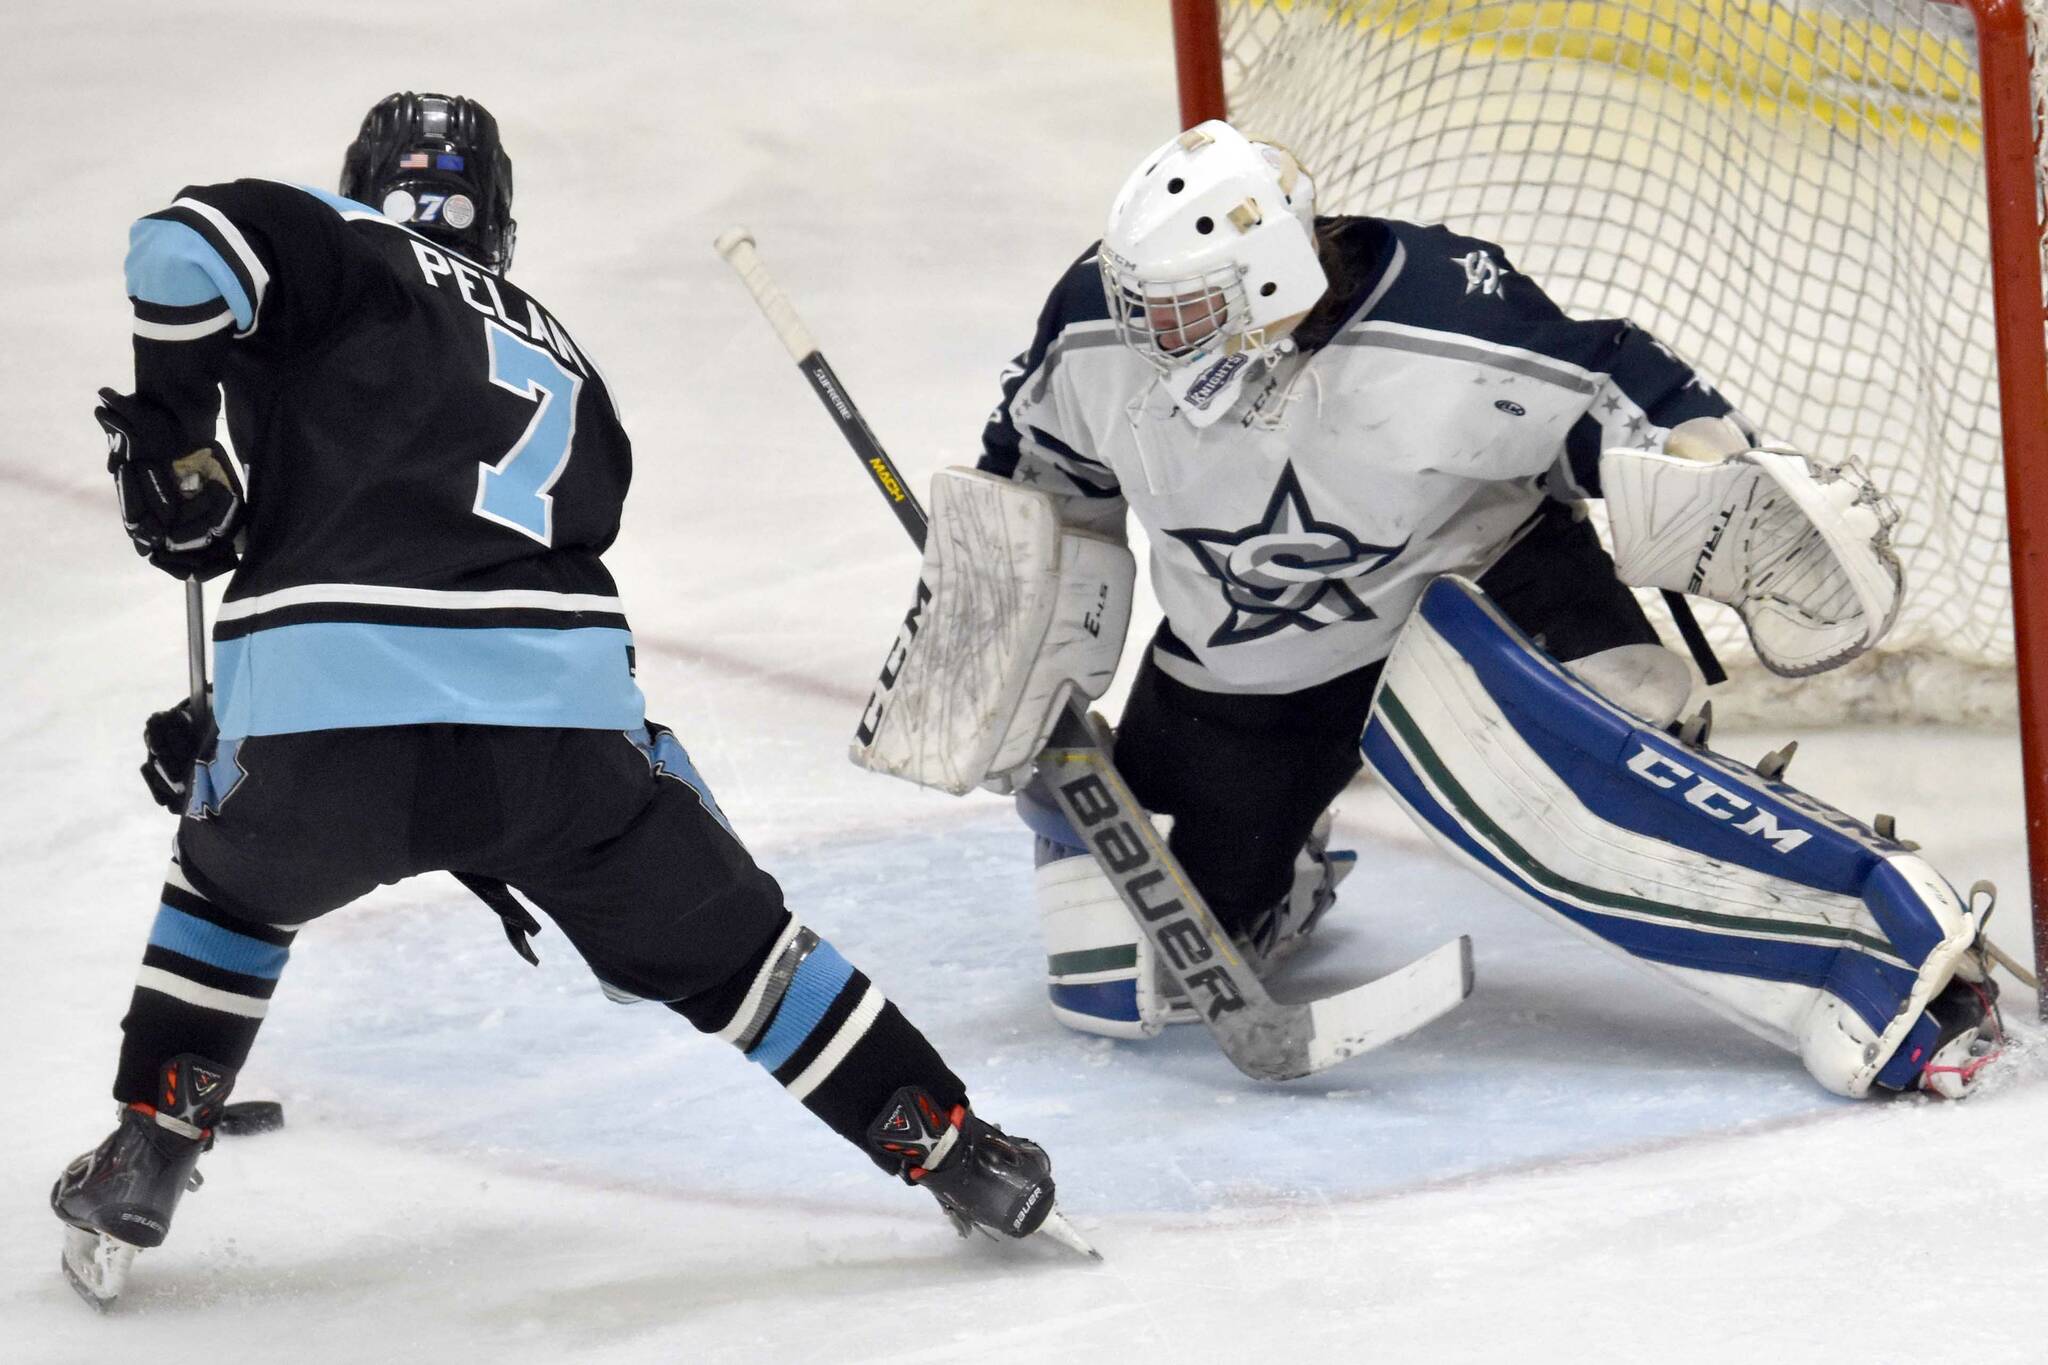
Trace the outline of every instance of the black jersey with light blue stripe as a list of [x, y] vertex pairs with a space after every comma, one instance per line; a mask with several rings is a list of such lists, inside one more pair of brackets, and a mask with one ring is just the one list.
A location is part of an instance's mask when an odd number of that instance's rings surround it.
[[345, 727], [440, 722], [632, 730], [642, 722], [642, 700], [632, 677], [630, 631], [601, 555], [615, 538], [631, 471], [631, 450], [603, 376], [554, 315], [512, 283], [365, 207], [323, 192], [258, 179], [184, 190], [171, 206], [136, 223], [127, 260], [139, 392], [171, 408], [195, 444], [213, 437], [223, 394], [228, 437], [249, 472], [248, 544], [216, 621], [217, 713], [227, 738]]

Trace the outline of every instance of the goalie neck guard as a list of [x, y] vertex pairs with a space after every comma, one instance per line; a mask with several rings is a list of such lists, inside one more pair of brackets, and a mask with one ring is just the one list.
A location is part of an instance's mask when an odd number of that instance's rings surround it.
[[343, 196], [377, 209], [386, 216], [459, 251], [500, 275], [509, 271], [517, 230], [511, 214], [513, 184], [511, 160], [502, 148], [495, 119], [480, 103], [462, 97], [406, 92], [389, 95], [370, 110], [346, 152], [339, 187]]

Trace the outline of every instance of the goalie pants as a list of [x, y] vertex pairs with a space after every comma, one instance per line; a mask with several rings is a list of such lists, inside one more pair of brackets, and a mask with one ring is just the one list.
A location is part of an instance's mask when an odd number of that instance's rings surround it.
[[[1117, 731], [1114, 760], [1144, 808], [1174, 817], [1169, 846], [1227, 928], [1240, 929], [1279, 900], [1291, 884], [1294, 862], [1315, 821], [1363, 766], [1359, 745], [1383, 660], [1312, 687], [1283, 695], [1202, 691], [1165, 674], [1156, 661], [1160, 653], [1193, 658], [1164, 622], [1137, 677]], [[1505, 615], [1561, 663], [1624, 645], [1660, 642], [1632, 593], [1614, 577], [1613, 564], [1592, 526], [1571, 505], [1548, 502], [1529, 531], [1477, 581]]]
[[777, 885], [734, 835], [682, 747], [670, 733], [443, 725], [317, 731], [222, 742], [201, 764], [128, 1015], [114, 1097], [123, 1102], [148, 1102], [162, 1062], [187, 1051], [237, 1069], [243, 1065], [300, 926], [381, 886], [427, 871], [458, 871], [509, 883], [552, 919], [612, 993], [665, 1002], [699, 1028], [734, 1040], [839, 1133], [862, 1145], [866, 1126], [899, 1086], [921, 1085], [945, 1106], [966, 1102], [962, 1086], [926, 1040], [859, 972], [793, 921]]

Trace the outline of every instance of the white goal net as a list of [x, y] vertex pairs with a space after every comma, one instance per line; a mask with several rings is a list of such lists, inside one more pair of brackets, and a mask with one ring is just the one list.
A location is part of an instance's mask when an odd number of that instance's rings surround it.
[[[1738, 671], [1753, 706], [1799, 701], [1802, 716], [1991, 719], [2013, 712], [2012, 633], [1981, 114], [1973, 22], [1963, 8], [1920, 0], [1239, 0], [1221, 6], [1225, 88], [1233, 121], [1250, 134], [1290, 145], [1317, 176], [1321, 209], [1437, 222], [1502, 243], [1513, 262], [1577, 317], [1630, 317], [1694, 364], [1771, 436], [1818, 454], [1857, 454], [1904, 512], [1895, 539], [1909, 578], [1902, 619], [1881, 653], [1836, 677], [1775, 690], [1754, 666]], [[1731, 672], [1752, 658], [1732, 613], [1701, 609]]]

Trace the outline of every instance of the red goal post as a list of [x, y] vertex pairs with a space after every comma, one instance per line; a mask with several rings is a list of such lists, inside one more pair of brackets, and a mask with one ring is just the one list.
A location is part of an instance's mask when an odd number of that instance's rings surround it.
[[1826, 704], [1841, 716], [2010, 714], [2017, 681], [2036, 963], [2048, 962], [2048, 353], [2044, 343], [2042, 146], [2043, 1], [1847, 0], [1171, 0], [1182, 125], [1229, 116], [1250, 134], [1289, 144], [1317, 176], [1325, 208], [1441, 222], [1496, 240], [1558, 300], [1580, 316], [1631, 316], [1693, 359], [1776, 437], [1862, 457], [1907, 511], [1898, 542], [1910, 589], [1891, 653], [1852, 673]]

